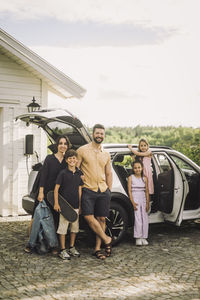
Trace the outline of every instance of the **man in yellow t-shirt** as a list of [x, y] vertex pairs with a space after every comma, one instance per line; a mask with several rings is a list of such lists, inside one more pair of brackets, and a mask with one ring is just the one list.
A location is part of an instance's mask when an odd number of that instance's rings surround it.
[[[93, 137], [92, 142], [79, 148], [77, 151], [78, 154], [79, 166], [84, 175], [84, 183], [82, 191], [81, 212], [91, 228], [96, 234], [96, 243], [94, 255], [100, 259], [104, 259], [111, 255], [112, 238], [105, 234], [106, 223], [106, 219], [109, 215], [110, 197], [111, 199], [112, 176], [110, 154], [103, 149], [101, 143], [103, 142], [105, 135], [105, 130], [104, 126], [100, 124], [96, 124], [93, 128]], [[105, 255], [101, 251], [101, 242], [103, 241], [105, 245]]]

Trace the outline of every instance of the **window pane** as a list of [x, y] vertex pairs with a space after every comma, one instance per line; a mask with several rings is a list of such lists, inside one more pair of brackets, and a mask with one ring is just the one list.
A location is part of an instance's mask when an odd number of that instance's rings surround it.
[[73, 127], [61, 122], [50, 122], [52, 123], [48, 123], [48, 126], [55, 134], [60, 135], [67, 135], [76, 134], [77, 132], [75, 128], [73, 128]]
[[84, 139], [80, 133], [73, 127], [67, 124], [60, 122], [52, 121], [54, 122], [49, 122], [45, 129], [51, 137], [53, 137], [54, 140], [56, 140], [59, 135], [64, 135], [68, 137], [70, 141], [70, 142], [74, 148], [77, 148], [86, 143]]
[[171, 166], [169, 161], [166, 156], [162, 154], [158, 154], [157, 157], [157, 161], [161, 172], [165, 172], [171, 170]]
[[122, 166], [128, 169], [132, 169], [131, 163], [132, 165], [133, 160], [131, 155], [127, 155], [119, 154], [121, 155], [117, 155], [117, 156], [114, 163], [116, 165]]
[[191, 165], [190, 165], [186, 162], [180, 158], [176, 156], [172, 155], [171, 156], [171, 157], [181, 170], [186, 171], [186, 170], [188, 171], [192, 171], [189, 173], [196, 173], [196, 172]]

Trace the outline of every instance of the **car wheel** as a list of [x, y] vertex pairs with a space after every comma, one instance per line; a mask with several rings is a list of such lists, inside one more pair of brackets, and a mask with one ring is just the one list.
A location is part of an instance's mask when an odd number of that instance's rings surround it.
[[112, 237], [113, 239], [113, 245], [115, 245], [119, 243], [123, 238], [126, 232], [128, 225], [128, 218], [127, 213], [125, 210], [119, 203], [115, 202], [111, 202], [110, 209], [110, 213], [108, 218], [106, 218], [106, 234]]

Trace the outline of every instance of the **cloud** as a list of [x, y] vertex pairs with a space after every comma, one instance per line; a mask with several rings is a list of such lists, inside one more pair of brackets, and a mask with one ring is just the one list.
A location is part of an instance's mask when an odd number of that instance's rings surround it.
[[[199, 37], [199, 20], [200, 0], [167, 0], [163, 1], [159, 0], [94, 0], [31, 0], [1, 0], [0, 5], [0, 16], [3, 29], [7, 31], [28, 45], [56, 45], [64, 47], [75, 46], [122, 46], [145, 45], [161, 44], [171, 37], [181, 35]], [[23, 30], [24, 34], [17, 34]]]
[[38, 19], [48, 17], [67, 22], [75, 22], [79, 21], [84, 22], [91, 22], [115, 24], [141, 24], [147, 26], [161, 26], [166, 27], [194, 23], [194, 16], [198, 17], [199, 0], [167, 0], [163, 1], [157, 0], [124, 0], [56, 0], [58, 1], [52, 0], [28, 0], [1, 0], [0, 11], [5, 14], [12, 14], [12, 17], [16, 19]]
[[161, 27], [146, 27], [142, 25], [130, 24], [105, 24], [93, 22], [80, 22], [72, 23], [55, 20], [51, 18], [44, 18], [40, 20], [26, 20], [14, 22], [5, 18], [1, 18], [1, 24], [3, 24], [6, 31], [10, 32], [9, 28], [15, 28], [15, 37], [17, 32], [23, 32], [23, 43], [30, 45], [42, 45], [62, 47], [83, 47], [90, 46], [94, 47], [111, 46], [119, 47], [124, 46], [150, 45], [163, 43], [167, 39], [177, 34], [177, 31], [173, 29], [165, 29]]

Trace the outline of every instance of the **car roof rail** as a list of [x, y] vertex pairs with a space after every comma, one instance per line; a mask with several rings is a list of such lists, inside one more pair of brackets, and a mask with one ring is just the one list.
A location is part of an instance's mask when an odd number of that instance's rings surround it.
[[161, 146], [159, 145], [155, 146], [157, 145], [153, 145], [149, 147], [151, 148], [155, 148], [168, 149], [172, 149], [172, 147], [168, 146]]
[[[125, 148], [127, 147], [128, 149], [128, 144], [103, 144], [103, 148], [107, 149], [108, 148]], [[156, 148], [165, 149], [172, 149], [171, 147], [167, 146], [154, 145], [150, 145], [150, 150], [152, 147], [152, 149]], [[136, 144], [131, 144], [132, 147], [136, 147], [137, 149], [138, 145]]]

